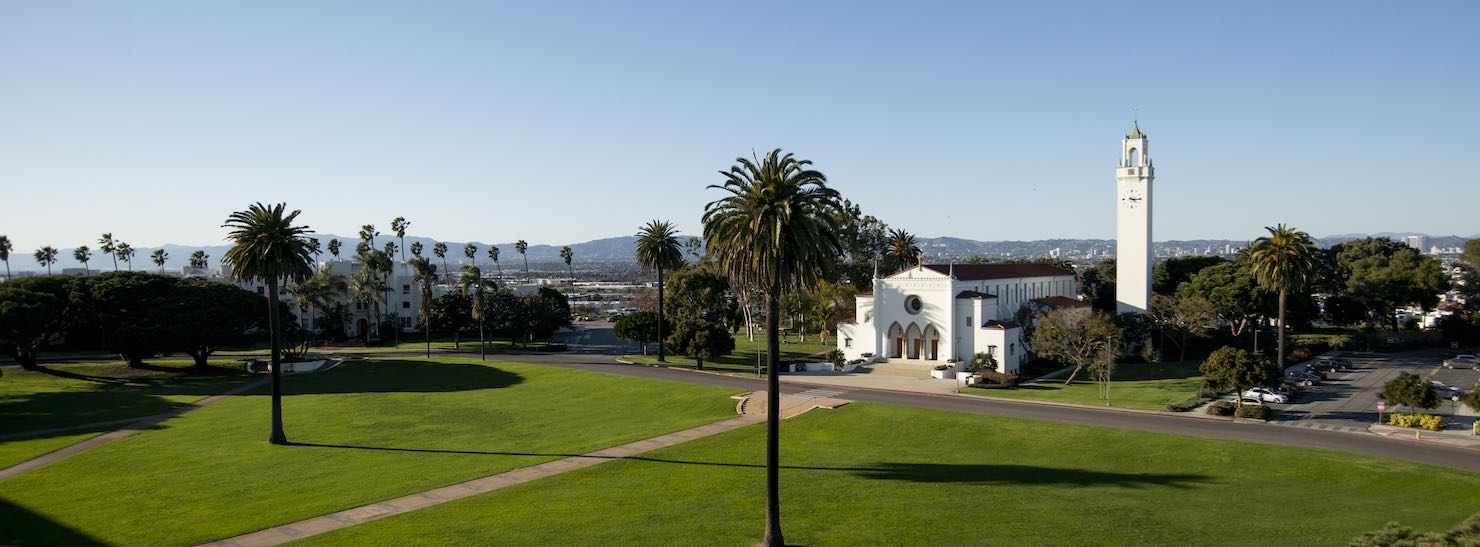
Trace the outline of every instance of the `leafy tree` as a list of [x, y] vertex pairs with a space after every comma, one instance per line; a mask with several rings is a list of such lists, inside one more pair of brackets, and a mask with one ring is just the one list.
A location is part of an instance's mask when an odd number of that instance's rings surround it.
[[[489, 310], [487, 306], [487, 295], [485, 290], [484, 279], [479, 268], [475, 265], [466, 265], [459, 277], [459, 283], [461, 295], [469, 300], [467, 310], [470, 317], [478, 322], [480, 351], [480, 360], [486, 359], [487, 344], [485, 337], [485, 327], [489, 314]], [[447, 319], [450, 323], [457, 321], [450, 314]]]
[[13, 244], [7, 235], [0, 235], [0, 261], [4, 261], [6, 268], [6, 277], [7, 281], [11, 279], [10, 265], [9, 262], [10, 256], [13, 249]]
[[[100, 252], [113, 258], [114, 271], [118, 271], [116, 250], [119, 242], [113, 238], [112, 233], [103, 233], [98, 242]], [[84, 250], [87, 247], [79, 247]]]
[[116, 246], [114, 251], [115, 263], [115, 271], [117, 271], [116, 266], [116, 261], [120, 259], [124, 261], [129, 271], [132, 271], [131, 262], [136, 253], [136, 251], [128, 243], [120, 242]]
[[164, 274], [164, 267], [169, 257], [168, 253], [163, 249], [156, 249], [150, 256], [151, 260], [159, 269], [159, 273]]
[[1277, 362], [1281, 368], [1285, 365], [1286, 327], [1286, 300], [1289, 293], [1303, 291], [1311, 280], [1314, 267], [1313, 257], [1316, 249], [1308, 234], [1280, 223], [1275, 227], [1265, 227], [1270, 235], [1258, 239], [1251, 246], [1250, 258], [1253, 263], [1255, 279], [1261, 287], [1279, 294]]
[[916, 242], [915, 236], [902, 229], [891, 229], [888, 234], [889, 244], [888, 256], [893, 259], [894, 270], [900, 270], [919, 264], [923, 253]]
[[853, 285], [845, 283], [834, 283], [823, 280], [818, 282], [816, 286], [809, 294], [808, 307], [808, 314], [822, 323], [823, 332], [828, 332], [837, 322], [854, 316], [856, 311], [856, 296], [857, 292]]
[[[392, 267], [390, 258], [382, 251], [372, 249], [357, 254], [356, 261], [361, 268], [350, 281], [350, 289], [363, 299], [371, 308], [374, 314], [371, 323], [375, 336], [383, 339], [384, 322], [381, 306], [389, 301], [387, 293], [390, 289], [387, 278]], [[369, 293], [363, 291], [374, 291]]]
[[1447, 339], [1463, 343], [1468, 343], [1480, 340], [1480, 313], [1474, 312], [1460, 312], [1441, 318], [1438, 323], [1438, 327], [1443, 336]]
[[561, 292], [543, 286], [536, 294], [528, 294], [517, 298], [514, 303], [510, 326], [519, 337], [525, 346], [536, 338], [545, 339], [552, 335], [556, 330], [571, 323], [571, 316], [567, 299]]
[[432, 310], [431, 303], [433, 298], [432, 293], [432, 287], [437, 277], [437, 267], [427, 259], [419, 257], [412, 261], [411, 266], [414, 273], [413, 279], [420, 287], [420, 298], [418, 308], [418, 318], [423, 329], [426, 346], [426, 357], [430, 359], [430, 335], [432, 328], [431, 316]]
[[[636, 261], [644, 270], [653, 269], [657, 271], [658, 289], [658, 331], [655, 339], [663, 340], [665, 283], [664, 278], [665, 269], [671, 271], [683, 265], [683, 259], [676, 233], [676, 228], [671, 222], [653, 220], [640, 228], [636, 235], [635, 250]], [[660, 343], [657, 358], [659, 362], [665, 362], [664, 348]]]
[[709, 321], [724, 326], [736, 304], [729, 291], [730, 287], [728, 279], [705, 268], [690, 266], [675, 270], [664, 283], [666, 296], [663, 302], [664, 314], [671, 321], [698, 319]]
[[69, 294], [73, 286], [72, 280], [57, 276], [36, 276], [11, 280], [0, 286], [0, 345], [24, 370], [36, 370], [38, 366], [37, 356], [49, 341], [65, 332], [68, 323], [70, 300]]
[[286, 288], [287, 292], [293, 296], [295, 302], [302, 311], [309, 312], [310, 316], [306, 335], [311, 342], [314, 325], [313, 311], [328, 308], [340, 299], [348, 290], [348, 284], [343, 277], [333, 274], [332, 266], [318, 270], [313, 274], [299, 281], [289, 283]]
[[703, 217], [705, 245], [719, 268], [742, 290], [764, 291], [768, 340], [767, 492], [765, 546], [785, 545], [780, 521], [779, 484], [779, 301], [786, 291], [806, 287], [825, 277], [842, 250], [835, 220], [843, 207], [838, 192], [826, 186], [826, 176], [810, 167], [810, 161], [800, 160], [776, 148], [761, 159], [737, 158], [737, 164], [722, 173], [725, 184], [709, 186], [723, 191], [728, 195], [707, 205]]
[[182, 349], [192, 357], [197, 368], [206, 368], [210, 356], [222, 347], [243, 346], [249, 342], [247, 331], [262, 324], [261, 310], [266, 301], [263, 297], [235, 286], [197, 278], [174, 279], [168, 297], [162, 303], [161, 323], [166, 327], [169, 347]]
[[1446, 532], [1434, 532], [1420, 533], [1409, 527], [1401, 526], [1394, 522], [1389, 522], [1379, 531], [1365, 533], [1353, 539], [1350, 543], [1350, 547], [1473, 547], [1480, 544], [1480, 513], [1476, 513], [1457, 526]]
[[1480, 239], [1467, 240], [1461, 254], [1461, 260], [1473, 268], [1480, 269]]
[[57, 260], [58, 250], [48, 245], [37, 250], [34, 254], [35, 260], [41, 265], [47, 267], [47, 274], [52, 275], [51, 267]]
[[1221, 257], [1213, 256], [1189, 256], [1168, 258], [1156, 264], [1153, 270], [1153, 292], [1157, 294], [1170, 295], [1174, 294], [1179, 286], [1190, 279], [1195, 274], [1206, 268], [1229, 261]]
[[1114, 360], [1118, 341], [1124, 338], [1110, 315], [1096, 313], [1087, 315], [1076, 310], [1058, 309], [1037, 316], [1032, 344], [1039, 355], [1051, 357], [1075, 367], [1064, 384], [1070, 386], [1078, 373], [1086, 369], [1105, 369]]
[[515, 243], [515, 250], [523, 257], [526, 280], [529, 276], [529, 272], [527, 256], [528, 244], [525, 240], [521, 239]]
[[1151, 303], [1149, 316], [1163, 335], [1170, 334], [1170, 341], [1178, 348], [1178, 361], [1185, 361], [1187, 347], [1191, 338], [1201, 337], [1210, 329], [1217, 319], [1212, 304], [1191, 290], [1179, 290], [1175, 295], [1153, 294]]
[[145, 359], [172, 347], [171, 331], [175, 326], [171, 315], [177, 295], [174, 278], [150, 273], [108, 272], [101, 275], [87, 285], [90, 298], [86, 301], [102, 324], [109, 349], [125, 358], [131, 368], [142, 367]]
[[189, 267], [193, 269], [198, 269], [203, 270], [208, 269], [208, 265], [209, 255], [204, 252], [204, 250], [195, 250], [189, 258]]
[[[1281, 379], [1279, 369], [1267, 360], [1250, 351], [1231, 347], [1223, 347], [1210, 354], [1200, 368], [1204, 378], [1204, 386], [1211, 390], [1218, 391], [1233, 390], [1239, 394], [1251, 388], [1277, 385]], [[1236, 407], [1241, 406], [1241, 401], [1236, 403]]]
[[1091, 304], [1093, 310], [1104, 313], [1115, 313], [1117, 307], [1116, 302], [1116, 259], [1110, 258], [1099, 262], [1081, 274], [1080, 284], [1086, 298]]
[[842, 208], [834, 218], [834, 223], [838, 228], [838, 237], [844, 249], [844, 259], [839, 269], [840, 277], [830, 281], [845, 281], [853, 286], [856, 291], [871, 291], [873, 273], [887, 250], [889, 242], [887, 238], [888, 226], [874, 216], [864, 214], [857, 204], [844, 200]]
[[682, 354], [692, 356], [695, 360], [697, 370], [703, 370], [704, 359], [726, 355], [735, 350], [735, 341], [723, 324], [696, 318], [685, 318], [677, 321], [671, 334], [664, 342]]
[[647, 355], [647, 343], [657, 342], [660, 330], [658, 323], [660, 319], [656, 312], [648, 311], [639, 311], [624, 315], [614, 324], [614, 333], [617, 338], [636, 341], [639, 343], [643, 355]]
[[282, 428], [281, 403], [281, 356], [282, 348], [279, 312], [279, 280], [297, 281], [311, 274], [311, 256], [307, 242], [308, 227], [293, 225], [300, 211], [287, 212], [283, 203], [271, 206], [255, 203], [246, 210], [231, 214], [223, 226], [232, 229], [228, 237], [234, 244], [223, 259], [232, 265], [230, 276], [237, 281], [261, 280], [267, 284], [268, 311], [271, 352], [272, 404], [272, 430], [268, 441], [273, 444], [288, 444]]
[[1473, 411], [1480, 411], [1480, 382], [1477, 382], [1468, 392], [1462, 402], [1466, 405]]
[[1220, 321], [1228, 327], [1231, 336], [1238, 337], [1256, 322], [1265, 293], [1255, 283], [1249, 263], [1241, 261], [1232, 261], [1209, 267], [1193, 275], [1186, 286], [1187, 295], [1200, 297], [1208, 301]]
[[1411, 409], [1412, 413], [1417, 413], [1419, 409], [1429, 409], [1436, 408], [1440, 403], [1440, 399], [1430, 381], [1418, 375], [1406, 372], [1400, 372], [1398, 376], [1384, 384], [1382, 392], [1382, 398], [1393, 404], [1407, 406]]
[[[1403, 246], [1392, 250], [1391, 254], [1381, 253], [1365, 255], [1349, 262], [1351, 273], [1347, 283], [1348, 294], [1365, 305], [1375, 317], [1397, 330], [1396, 308], [1408, 305], [1417, 305], [1425, 309], [1432, 309], [1438, 302], [1439, 296], [1449, 288], [1448, 278], [1438, 260], [1421, 254], [1409, 247]], [[1354, 253], [1343, 253], [1347, 257], [1353, 257]]]
[[473, 297], [459, 292], [452, 292], [434, 298], [431, 303], [431, 313], [433, 328], [440, 332], [452, 333], [454, 337], [455, 348], [460, 349], [460, 336], [463, 330], [467, 329], [472, 323]]
[[90, 275], [88, 264], [92, 255], [88, 246], [82, 245], [74, 249], [73, 257], [84, 265], [84, 275]]

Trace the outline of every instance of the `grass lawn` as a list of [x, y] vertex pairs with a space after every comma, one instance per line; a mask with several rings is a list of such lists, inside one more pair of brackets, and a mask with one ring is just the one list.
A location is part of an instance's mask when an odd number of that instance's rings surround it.
[[160, 428], [114, 442], [0, 483], [0, 544], [50, 545], [78, 540], [66, 534], [79, 534], [103, 543], [191, 545], [513, 469], [700, 425], [734, 416], [733, 391], [536, 366], [460, 359], [382, 359], [348, 363], [330, 372], [286, 378], [285, 426], [293, 447], [267, 445], [269, 399], [264, 388], [254, 395], [230, 399], [160, 424]]
[[[742, 332], [731, 336], [735, 339], [735, 351], [729, 355], [707, 360], [703, 363], [706, 369], [735, 372], [754, 373], [757, 354], [765, 352], [766, 334], [757, 334], [755, 342], [751, 340]], [[780, 347], [781, 359], [799, 359], [818, 356], [836, 347], [831, 344], [825, 346], [814, 336], [809, 336], [806, 343], [797, 342], [797, 336], [784, 337]], [[694, 368], [697, 363], [690, 357], [670, 353], [665, 355], [666, 366], [685, 368]], [[657, 364], [655, 344], [649, 344], [649, 354], [645, 356], [640, 354], [623, 356], [625, 360], [645, 364]]]
[[149, 361], [147, 369], [130, 369], [123, 362], [46, 364], [38, 371], [26, 371], [17, 366], [6, 366], [4, 376], [0, 376], [0, 417], [0, 435], [71, 426], [96, 422], [159, 414], [248, 381], [248, 375], [231, 361], [212, 361], [212, 368], [202, 371], [194, 369], [191, 361]]
[[[1341, 453], [855, 403], [834, 411], [813, 411], [783, 424], [782, 522], [788, 543], [802, 545], [1249, 545], [1342, 545], [1355, 535], [1395, 520], [1422, 530], [1449, 529], [1480, 507], [1480, 474]], [[517, 545], [754, 545], [763, 531], [764, 428], [758, 425], [648, 453], [645, 458], [613, 462], [309, 538], [313, 545], [496, 544]]]
[[[1119, 364], [1113, 375], [1111, 385], [1111, 399], [1115, 406], [1147, 410], [1162, 410], [1165, 404], [1184, 400], [1197, 394], [1201, 384], [1200, 362], [1188, 362]], [[1078, 404], [1104, 406], [1106, 402], [1100, 398], [1099, 387], [1087, 373], [1081, 372], [1072, 385], [1065, 386], [1062, 381], [1066, 376], [1016, 388], [987, 388], [975, 386], [962, 390], [962, 393], [997, 397], [1038, 400]]]

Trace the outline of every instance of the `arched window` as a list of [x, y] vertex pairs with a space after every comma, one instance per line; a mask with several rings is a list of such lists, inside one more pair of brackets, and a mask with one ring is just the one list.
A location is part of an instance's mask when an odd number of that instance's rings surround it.
[[1140, 151], [1135, 148], [1131, 148], [1127, 154], [1128, 161], [1127, 167], [1135, 167], [1140, 166]]

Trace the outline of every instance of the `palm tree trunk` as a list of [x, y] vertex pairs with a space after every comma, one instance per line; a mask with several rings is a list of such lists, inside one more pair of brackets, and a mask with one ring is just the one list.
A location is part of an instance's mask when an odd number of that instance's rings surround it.
[[658, 304], [657, 345], [657, 361], [661, 363], [665, 361], [663, 328], [664, 320], [664, 294], [663, 269], [660, 265], [657, 269], [658, 287]]
[[276, 445], [284, 445], [288, 444], [283, 428], [282, 419], [281, 390], [281, 357], [280, 320], [278, 310], [278, 287], [276, 278], [270, 278], [268, 282], [268, 295], [270, 342], [271, 349], [270, 358], [270, 368], [272, 392], [271, 397], [271, 431], [269, 442]]
[[426, 347], [426, 356], [429, 360], [430, 356], [430, 332], [429, 321], [424, 320], [424, 335]]
[[1285, 366], [1286, 336], [1285, 322], [1286, 306], [1286, 297], [1287, 291], [1282, 288], [1279, 294], [1278, 305], [1279, 305], [1277, 355], [1278, 370], [1284, 370]]
[[780, 283], [774, 281], [766, 298], [767, 314], [766, 318], [767, 342], [767, 386], [768, 392], [767, 405], [766, 478], [766, 528], [763, 546], [785, 546], [780, 519], [779, 494], [779, 416], [780, 412], [779, 399], [781, 395], [779, 384], [779, 313]]
[[487, 345], [485, 339], [484, 321], [480, 311], [479, 326], [480, 358], [480, 361], [486, 360], [486, 355]]

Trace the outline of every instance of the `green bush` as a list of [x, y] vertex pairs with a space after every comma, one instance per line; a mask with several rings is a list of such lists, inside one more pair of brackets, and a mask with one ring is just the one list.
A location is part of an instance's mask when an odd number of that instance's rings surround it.
[[1231, 416], [1235, 413], [1236, 403], [1229, 401], [1217, 401], [1208, 407], [1206, 411], [1208, 414], [1218, 416]]
[[1210, 400], [1210, 397], [1198, 395], [1176, 402], [1168, 403], [1163, 407], [1165, 411], [1174, 412], [1185, 412], [1190, 411]]
[[1390, 522], [1380, 531], [1366, 533], [1353, 539], [1349, 545], [1353, 547], [1428, 547], [1467, 546], [1480, 545], [1480, 513], [1476, 513], [1460, 524], [1447, 532], [1438, 532], [1420, 533], [1410, 528]]
[[1389, 425], [1400, 427], [1420, 428], [1435, 431], [1442, 429], [1443, 425], [1443, 419], [1441, 416], [1421, 414], [1405, 414], [1395, 413], [1390, 415], [1389, 420]]
[[1015, 374], [1005, 373], [998, 372], [994, 370], [981, 370], [976, 374], [990, 383], [1008, 387], [1017, 387], [1019, 383], [1019, 376]]
[[1245, 405], [1237, 408], [1236, 417], [1241, 418], [1263, 420], [1267, 420], [1271, 417], [1272, 413], [1269, 407], [1262, 405]]

